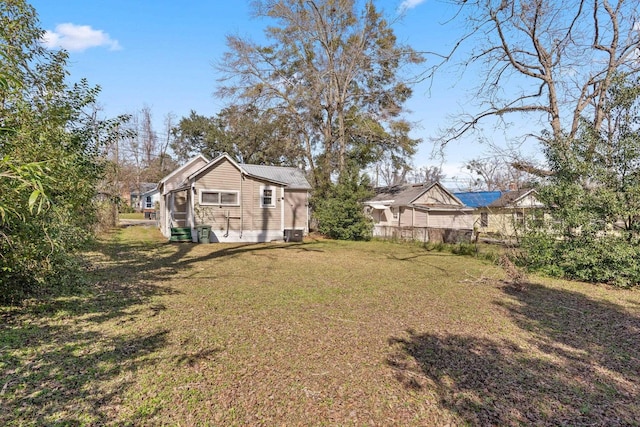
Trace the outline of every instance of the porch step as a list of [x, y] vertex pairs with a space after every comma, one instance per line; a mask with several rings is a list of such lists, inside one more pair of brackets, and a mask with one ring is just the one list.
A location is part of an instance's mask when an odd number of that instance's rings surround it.
[[171, 227], [171, 236], [169, 240], [171, 242], [191, 242], [192, 240], [191, 232], [191, 228], [187, 227]]

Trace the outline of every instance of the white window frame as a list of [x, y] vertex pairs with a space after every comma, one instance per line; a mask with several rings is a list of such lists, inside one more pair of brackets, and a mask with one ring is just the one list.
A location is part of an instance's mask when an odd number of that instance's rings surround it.
[[153, 203], [152, 198], [151, 196], [146, 196], [145, 199], [145, 209], [150, 209], [153, 207]]
[[[199, 204], [203, 206], [239, 206], [239, 191], [231, 190], [204, 189], [199, 190]], [[218, 203], [204, 202], [203, 199], [203, 193], [218, 193]], [[221, 203], [221, 196], [223, 193], [230, 194], [234, 194], [236, 202], [234, 203]]]
[[[259, 203], [261, 208], [275, 208], [276, 206], [277, 191], [277, 187], [270, 185], [261, 185], [260, 188], [259, 199]], [[271, 204], [265, 204], [264, 201], [265, 198], [264, 193], [265, 190], [271, 190]]]
[[392, 218], [393, 220], [397, 220], [399, 217], [399, 209], [392, 207], [391, 206], [390, 210], [392, 214]]

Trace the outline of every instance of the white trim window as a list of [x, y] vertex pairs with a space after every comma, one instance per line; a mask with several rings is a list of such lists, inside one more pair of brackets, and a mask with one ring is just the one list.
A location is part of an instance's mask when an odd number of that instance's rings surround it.
[[151, 209], [153, 207], [152, 202], [152, 197], [150, 196], [146, 196], [145, 201], [145, 208], [147, 209]]
[[266, 186], [262, 185], [264, 186], [260, 186], [260, 208], [272, 208], [276, 206], [276, 187], [272, 186]]
[[204, 189], [199, 191], [199, 204], [205, 206], [215, 205], [220, 206], [239, 206], [239, 191], [219, 190], [214, 190]]

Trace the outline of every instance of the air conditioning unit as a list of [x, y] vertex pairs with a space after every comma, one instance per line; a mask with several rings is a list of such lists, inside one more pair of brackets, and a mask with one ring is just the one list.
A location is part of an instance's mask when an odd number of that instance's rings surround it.
[[303, 230], [291, 229], [285, 229], [284, 232], [284, 238], [285, 242], [302, 242], [303, 240]]

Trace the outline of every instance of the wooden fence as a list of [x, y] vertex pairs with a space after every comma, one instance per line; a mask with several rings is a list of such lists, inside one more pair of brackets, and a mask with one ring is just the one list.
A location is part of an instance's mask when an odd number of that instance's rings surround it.
[[424, 227], [409, 227], [387, 226], [375, 225], [373, 233], [373, 237], [389, 240], [409, 240], [434, 243], [448, 243], [452, 244], [459, 243], [470, 243], [472, 236], [472, 230], [468, 229], [448, 229]]

